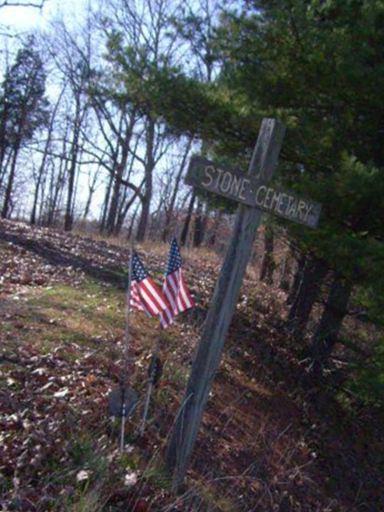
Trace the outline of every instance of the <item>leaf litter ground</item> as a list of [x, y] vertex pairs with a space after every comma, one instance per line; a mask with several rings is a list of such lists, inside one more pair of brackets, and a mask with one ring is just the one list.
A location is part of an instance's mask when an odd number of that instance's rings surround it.
[[[146, 434], [139, 439], [136, 435], [142, 404], [127, 425], [125, 453], [121, 456], [117, 450], [119, 423], [107, 416], [107, 395], [119, 382], [124, 328], [124, 287], [129, 250], [124, 246], [5, 221], [0, 222], [0, 339], [0, 502], [3, 510], [38, 511], [52, 510], [95, 511], [209, 511], [374, 511], [383, 509], [380, 432], [370, 411], [360, 407], [358, 411], [329, 394], [309, 391], [300, 385], [303, 368], [289, 338], [282, 327], [285, 313], [284, 292], [259, 284], [250, 268], [231, 328], [223, 362], [215, 381], [184, 493], [177, 497], [171, 495], [169, 479], [162, 465], [162, 452], [184, 390], [199, 332], [220, 265], [220, 258], [206, 251], [185, 251], [186, 275], [200, 306], [179, 319], [163, 336], [161, 346], [164, 374], [154, 394]], [[136, 312], [132, 314], [130, 384], [144, 397], [149, 356], [158, 332], [157, 323]], [[167, 246], [139, 247], [147, 267], [159, 277], [165, 265]]]

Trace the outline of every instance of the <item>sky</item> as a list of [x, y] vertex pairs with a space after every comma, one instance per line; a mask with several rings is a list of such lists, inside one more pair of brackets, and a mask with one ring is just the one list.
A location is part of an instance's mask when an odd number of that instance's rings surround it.
[[76, 20], [76, 17], [80, 17], [85, 7], [89, 2], [89, 0], [46, 0], [43, 9], [38, 9], [30, 7], [26, 7], [16, 6], [18, 7], [7, 6], [0, 9], [0, 24], [2, 31], [6, 28], [7, 32], [18, 33], [35, 29], [44, 29], [51, 20], [62, 17], [71, 20]]

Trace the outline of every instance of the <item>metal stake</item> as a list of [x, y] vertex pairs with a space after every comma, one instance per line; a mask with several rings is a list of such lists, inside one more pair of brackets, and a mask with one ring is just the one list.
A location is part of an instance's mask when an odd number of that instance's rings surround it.
[[141, 436], [144, 434], [146, 422], [148, 414], [149, 406], [153, 387], [153, 383], [155, 374], [155, 362], [159, 352], [160, 344], [160, 337], [158, 337], [156, 347], [152, 357], [153, 362], [149, 378], [146, 397], [144, 409], [143, 416], [139, 432]]
[[130, 336], [129, 324], [130, 316], [131, 283], [132, 279], [132, 264], [134, 248], [133, 237], [131, 241], [130, 257], [128, 277], [128, 285], [126, 297], [125, 320], [124, 347], [124, 363], [121, 382], [122, 396], [122, 417], [121, 428], [120, 447], [120, 451], [123, 452], [124, 448], [124, 437], [125, 431], [126, 413], [125, 394], [125, 390], [127, 385], [128, 367], [129, 344]]

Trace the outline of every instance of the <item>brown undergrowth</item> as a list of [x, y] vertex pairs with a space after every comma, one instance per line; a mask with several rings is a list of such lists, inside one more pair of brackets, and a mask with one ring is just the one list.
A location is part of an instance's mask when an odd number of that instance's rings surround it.
[[[142, 399], [127, 426], [125, 454], [118, 453], [119, 422], [107, 416], [107, 394], [119, 383], [124, 327], [124, 284], [128, 254], [127, 246], [36, 228], [32, 230], [23, 224], [0, 222], [0, 341], [0, 502], [3, 510], [38, 511], [242, 511], [309, 511], [381, 511], [384, 507], [382, 499], [382, 417], [367, 407], [331, 387], [308, 387], [305, 380], [306, 370], [301, 343], [293, 343], [283, 325], [286, 313], [284, 291], [258, 283], [252, 268], [248, 272], [226, 346], [224, 358], [213, 387], [184, 492], [177, 497], [170, 492], [170, 479], [162, 464], [164, 447], [185, 387], [203, 319], [220, 265], [220, 258], [208, 251], [184, 251], [186, 276], [199, 305], [162, 334], [161, 351], [164, 372], [152, 400], [145, 436], [137, 436], [145, 391], [148, 360], [159, 332], [157, 322], [135, 311], [132, 315], [130, 382]], [[148, 268], [159, 278], [166, 261], [166, 245], [138, 247]]]

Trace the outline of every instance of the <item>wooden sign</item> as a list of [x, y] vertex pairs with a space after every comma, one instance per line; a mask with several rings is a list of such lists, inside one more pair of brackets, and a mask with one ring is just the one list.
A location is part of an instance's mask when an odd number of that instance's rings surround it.
[[238, 202], [261, 210], [266, 212], [273, 213], [280, 217], [314, 228], [318, 225], [321, 208], [320, 204], [297, 196], [292, 193], [268, 185], [267, 181], [257, 176], [246, 175], [243, 171], [226, 168], [222, 166], [218, 166], [212, 162], [202, 157], [192, 157], [185, 182], [190, 185], [200, 188]]
[[[203, 327], [200, 341], [193, 364], [185, 395], [177, 415], [167, 448], [166, 459], [168, 470], [173, 473], [173, 488], [178, 489], [183, 481], [197, 436], [201, 420], [213, 380], [220, 363], [224, 343], [237, 301], [240, 289], [257, 230], [261, 221], [262, 209], [240, 202], [234, 225], [233, 234], [228, 246], [227, 253], [214, 292], [211, 304]], [[247, 174], [242, 178], [251, 181], [256, 178], [265, 187], [271, 178], [277, 162], [285, 131], [284, 125], [273, 119], [263, 119]], [[243, 181], [236, 186], [235, 195], [242, 195]], [[216, 179], [211, 170], [212, 183]], [[208, 177], [205, 181], [211, 181]]]

